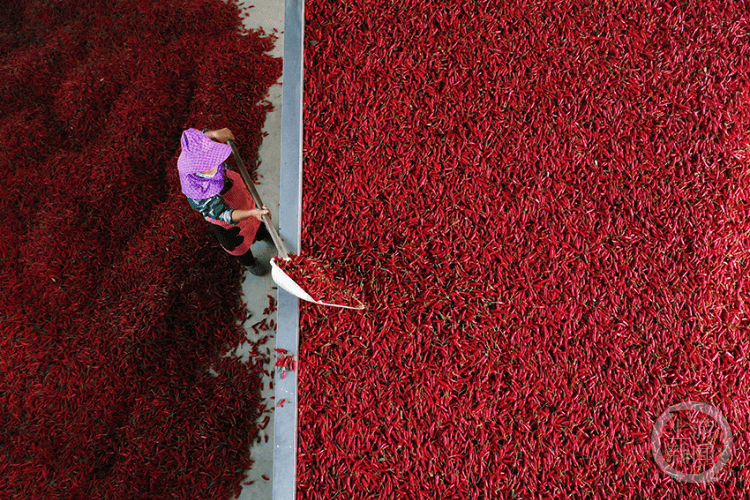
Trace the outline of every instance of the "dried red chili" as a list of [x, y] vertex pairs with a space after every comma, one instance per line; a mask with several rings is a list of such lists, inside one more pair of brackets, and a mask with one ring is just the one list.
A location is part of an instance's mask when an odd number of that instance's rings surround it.
[[[677, 496], [691, 493], [659, 472], [647, 452], [653, 418], [680, 398], [708, 398], [721, 406], [735, 426], [746, 431], [747, 392], [737, 383], [748, 362], [723, 364], [721, 352], [739, 354], [749, 289], [739, 277], [748, 269], [747, 193], [743, 189], [747, 168], [736, 152], [747, 149], [746, 78], [750, 53], [740, 39], [748, 24], [741, 2], [669, 5], [529, 2], [498, 5], [479, 2], [362, 2], [338, 4], [313, 0], [306, 5], [306, 28], [318, 44], [306, 44], [303, 245], [305, 252], [335, 262], [343, 280], [358, 284], [370, 310], [359, 317], [302, 305], [300, 358], [306, 360], [305, 374], [301, 376], [299, 498], [366, 496], [374, 488], [384, 498], [477, 498], [586, 496]], [[711, 497], [728, 498], [742, 494], [749, 472], [725, 467], [722, 479], [711, 486]]]

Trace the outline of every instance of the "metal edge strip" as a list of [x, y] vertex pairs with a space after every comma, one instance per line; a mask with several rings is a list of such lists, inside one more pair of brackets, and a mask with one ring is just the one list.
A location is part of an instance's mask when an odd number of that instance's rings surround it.
[[[302, 196], [303, 124], [304, 15], [304, 0], [285, 0], [283, 75], [282, 85], [283, 89], [281, 123], [279, 218], [280, 236], [286, 241], [290, 253], [298, 253], [300, 249]], [[297, 436], [298, 395], [297, 397], [297, 371], [288, 372], [282, 381], [280, 371], [276, 370], [274, 377], [275, 399], [272, 500], [293, 500], [296, 496]], [[299, 299], [280, 288], [278, 290], [276, 347], [297, 355], [299, 335]], [[285, 399], [283, 407], [278, 406]]]

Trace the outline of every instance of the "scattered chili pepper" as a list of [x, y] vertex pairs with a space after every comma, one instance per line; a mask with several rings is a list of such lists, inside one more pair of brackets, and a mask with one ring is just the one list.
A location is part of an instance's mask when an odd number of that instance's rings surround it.
[[[274, 38], [241, 29], [237, 2], [202, 1], [56, 2], [26, 0], [3, 6], [0, 24], [0, 105], [3, 184], [0, 265], [0, 352], [0, 412], [2, 448], [0, 498], [164, 498], [223, 499], [237, 494], [253, 461], [248, 450], [258, 434], [258, 418], [266, 409], [258, 397], [262, 362], [258, 345], [247, 341], [241, 322], [247, 319], [247, 308], [241, 301], [241, 268], [221, 254], [201, 218], [192, 216], [181, 192], [176, 166], [180, 132], [186, 128], [231, 127], [246, 158], [256, 156], [269, 103], [264, 98], [281, 74], [281, 60], [268, 56]], [[245, 342], [250, 358], [245, 361], [232, 353]]]

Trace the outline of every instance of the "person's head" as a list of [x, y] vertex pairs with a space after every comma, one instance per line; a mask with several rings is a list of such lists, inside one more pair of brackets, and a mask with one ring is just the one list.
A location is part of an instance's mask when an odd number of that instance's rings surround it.
[[[212, 141], [207, 135], [195, 129], [188, 129], [182, 133], [181, 143], [182, 149], [177, 162], [183, 193], [189, 197], [199, 199], [207, 198], [219, 193], [223, 187], [223, 168], [220, 168], [223, 162], [228, 158], [232, 151], [229, 145]], [[199, 177], [197, 173], [203, 173], [213, 177], [206, 179]]]

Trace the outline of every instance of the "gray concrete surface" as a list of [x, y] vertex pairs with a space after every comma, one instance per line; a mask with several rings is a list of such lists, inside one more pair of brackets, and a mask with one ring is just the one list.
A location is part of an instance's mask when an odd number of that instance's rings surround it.
[[[264, 130], [268, 135], [264, 138], [259, 151], [260, 163], [258, 170], [260, 184], [256, 186], [259, 194], [264, 203], [270, 210], [278, 229], [279, 173], [281, 136], [280, 131], [282, 99], [282, 85], [275, 85], [270, 88], [268, 99], [274, 106], [274, 110], [267, 115]], [[274, 435], [273, 437], [275, 409], [268, 414], [271, 419], [265, 429], [260, 432], [261, 439], [254, 444], [249, 451], [254, 462], [245, 482], [254, 481], [249, 485], [244, 485], [239, 500], [266, 500], [272, 497]], [[246, 272], [243, 283], [243, 299], [252, 315], [246, 324], [248, 331], [248, 339], [252, 341], [267, 334], [273, 335], [265, 345], [270, 351], [265, 368], [272, 375], [275, 361], [274, 350], [276, 346], [274, 331], [254, 333], [250, 326], [264, 318], [263, 311], [269, 304], [268, 295], [277, 296], [275, 285], [270, 275], [257, 277]], [[272, 34], [278, 37], [271, 55], [275, 57], [283, 57], [284, 2], [279, 0], [241, 0], [237, 3], [250, 15], [242, 19], [246, 28], [257, 30], [261, 29], [267, 34]], [[276, 254], [274, 246], [259, 241], [253, 247], [254, 254], [266, 263]], [[269, 388], [272, 377], [264, 376], [262, 382], [262, 397], [267, 408], [274, 408], [274, 389]], [[265, 318], [276, 320], [276, 312]]]

